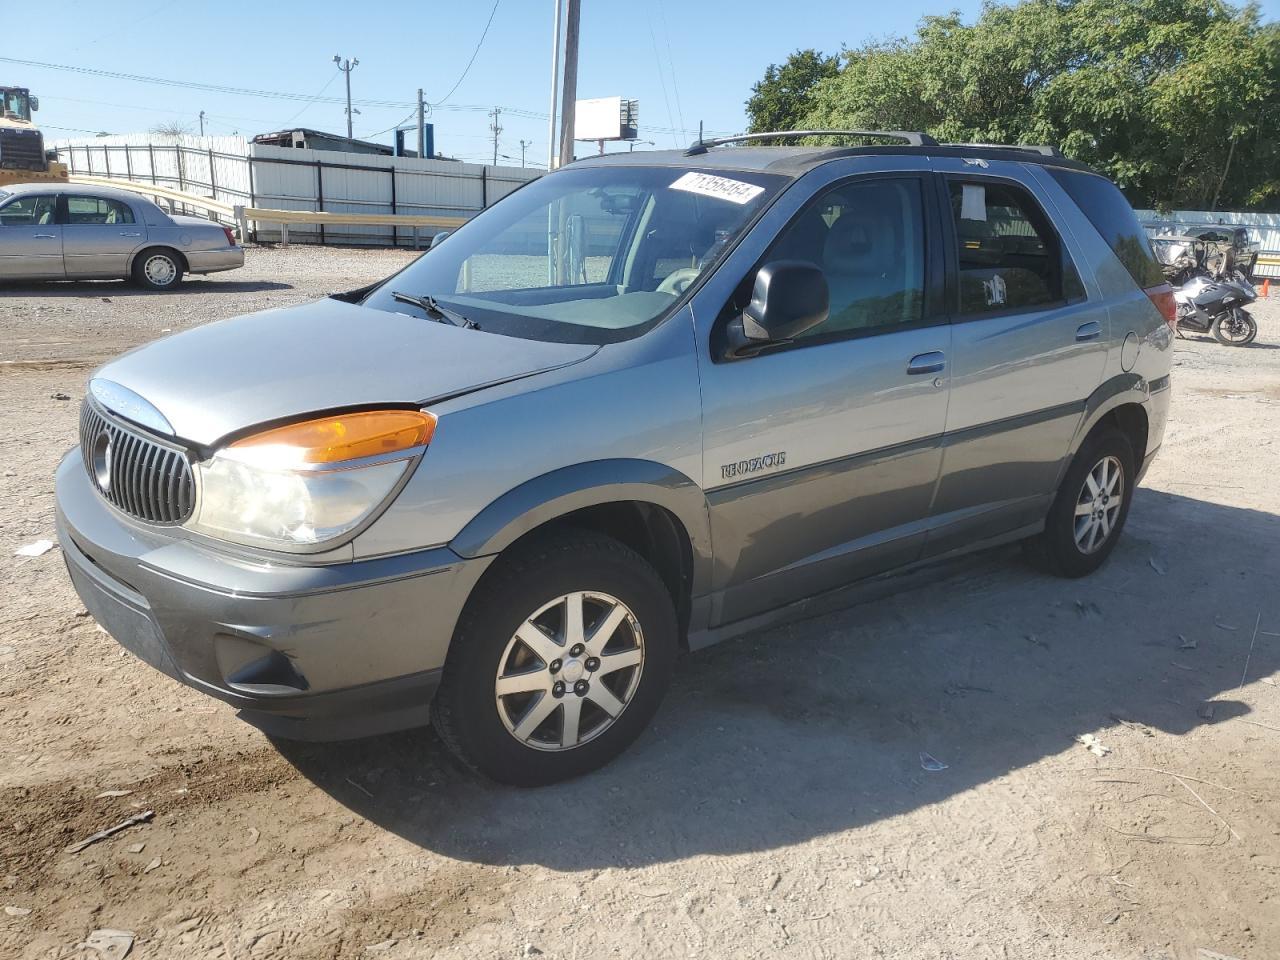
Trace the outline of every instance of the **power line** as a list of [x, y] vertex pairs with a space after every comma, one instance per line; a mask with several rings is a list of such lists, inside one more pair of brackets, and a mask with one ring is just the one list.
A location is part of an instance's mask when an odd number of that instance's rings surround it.
[[670, 34], [665, 15], [665, 10], [662, 0], [658, 0], [658, 6], [664, 32], [664, 38], [666, 45], [668, 64], [671, 73], [672, 89], [676, 104], [677, 118], [680, 128], [684, 128], [684, 122], [681, 101], [678, 86], [678, 79], [671, 51]]
[[[670, 101], [668, 97], [663, 68], [656, 39], [656, 35], [653, 24], [652, 12], [650, 8], [646, 13], [649, 30], [655, 58], [655, 63], [660, 83], [669, 124], [674, 125], [675, 121], [672, 115]], [[679, 145], [673, 133], [672, 138], [674, 144]]]
[[315, 102], [332, 84], [339, 74], [335, 72], [331, 74], [326, 82], [315, 95], [311, 98], [311, 102], [309, 102], [302, 107], [292, 116], [281, 125], [281, 127], [288, 127], [300, 116], [311, 107], [315, 105]]
[[501, 0], [495, 0], [484, 29], [471, 57], [458, 80], [444, 97], [434, 105], [442, 105], [453, 95], [466, 77], [475, 61], [486, 38]]

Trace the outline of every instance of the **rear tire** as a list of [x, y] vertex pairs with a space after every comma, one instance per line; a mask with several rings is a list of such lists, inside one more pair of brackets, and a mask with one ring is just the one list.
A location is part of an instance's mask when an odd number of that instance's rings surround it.
[[1211, 331], [1217, 341], [1225, 345], [1238, 346], [1247, 345], [1256, 339], [1258, 329], [1256, 322], [1252, 316], [1241, 308], [1234, 308], [1227, 314], [1222, 315], [1214, 320]]
[[1131, 503], [1136, 475], [1134, 452], [1127, 437], [1115, 427], [1106, 426], [1091, 434], [1070, 464], [1047, 516], [1045, 530], [1024, 544], [1029, 560], [1047, 572], [1070, 579], [1091, 574], [1105, 563], [1121, 534]]
[[173, 251], [161, 248], [152, 248], [144, 251], [136, 257], [132, 271], [133, 280], [139, 285], [147, 289], [159, 291], [170, 290], [178, 286], [182, 281], [184, 270], [182, 259]]
[[671, 597], [656, 571], [637, 553], [617, 541], [589, 531], [561, 531], [538, 537], [497, 560], [468, 602], [456, 630], [432, 708], [433, 725], [449, 749], [474, 770], [496, 781], [521, 787], [549, 784], [596, 770], [621, 753], [647, 727], [667, 689], [678, 646], [676, 617]]

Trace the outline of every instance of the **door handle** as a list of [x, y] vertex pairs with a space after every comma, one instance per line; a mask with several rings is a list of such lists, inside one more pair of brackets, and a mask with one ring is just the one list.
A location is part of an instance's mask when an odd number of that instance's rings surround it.
[[1098, 339], [1101, 335], [1101, 324], [1097, 321], [1089, 321], [1079, 326], [1076, 331], [1075, 338], [1077, 342], [1083, 342]]
[[46, 234], [37, 234], [32, 236], [35, 239], [57, 239], [56, 235]]
[[138, 232], [125, 232], [121, 231], [119, 235], [123, 237], [137, 238], [142, 236], [142, 234]]
[[907, 371], [908, 375], [921, 375], [937, 373], [943, 371], [946, 365], [945, 356], [942, 352], [934, 351], [915, 356], [908, 362]]

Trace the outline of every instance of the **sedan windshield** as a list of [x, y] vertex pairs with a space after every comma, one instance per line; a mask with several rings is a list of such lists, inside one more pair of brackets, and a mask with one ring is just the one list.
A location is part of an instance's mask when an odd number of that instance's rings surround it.
[[474, 218], [365, 299], [366, 306], [404, 313], [415, 312], [407, 298], [432, 299], [464, 316], [486, 332], [561, 342], [606, 343], [634, 337], [661, 319], [694, 281], [711, 268], [788, 178], [740, 171], [712, 173], [678, 168], [619, 165], [564, 170], [535, 181]]

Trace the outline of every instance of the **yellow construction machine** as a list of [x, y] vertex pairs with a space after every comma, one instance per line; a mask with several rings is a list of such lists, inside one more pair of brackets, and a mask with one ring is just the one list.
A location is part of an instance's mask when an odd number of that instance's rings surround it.
[[0, 188], [11, 184], [31, 182], [65, 182], [68, 178], [68, 168], [46, 154], [42, 134], [32, 121], [32, 112], [38, 109], [38, 99], [31, 96], [27, 88], [0, 86]]

